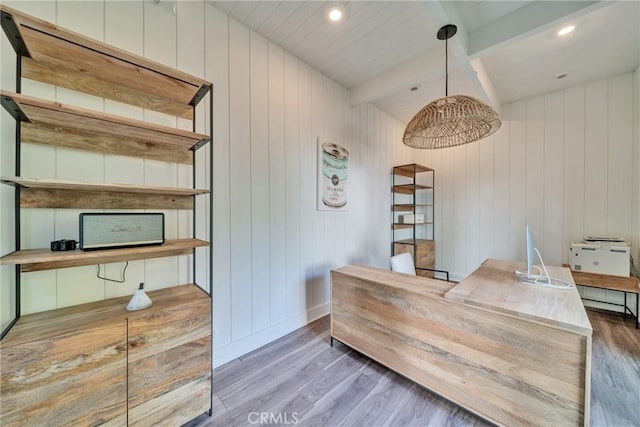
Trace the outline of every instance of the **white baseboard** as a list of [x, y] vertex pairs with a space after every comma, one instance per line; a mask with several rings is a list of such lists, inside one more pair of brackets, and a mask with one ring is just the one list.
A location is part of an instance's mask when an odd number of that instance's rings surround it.
[[[308, 309], [306, 313], [302, 313], [247, 336], [232, 342], [220, 348], [214, 348], [213, 353], [213, 367], [215, 368], [267, 344], [329, 313], [331, 305], [327, 302], [318, 306]], [[215, 336], [213, 340], [215, 346]]]

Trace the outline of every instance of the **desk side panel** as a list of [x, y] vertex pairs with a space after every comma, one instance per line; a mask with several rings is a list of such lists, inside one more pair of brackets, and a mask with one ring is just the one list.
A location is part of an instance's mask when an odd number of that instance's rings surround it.
[[589, 388], [587, 359], [590, 355], [590, 338], [503, 314], [447, 300], [441, 296], [414, 292], [385, 284], [384, 280], [394, 281], [393, 273], [379, 274], [379, 280], [373, 281], [335, 270], [332, 274], [332, 311], [331, 324], [332, 336], [377, 361], [479, 415], [500, 425], [584, 425], [586, 420], [584, 413], [586, 392]]

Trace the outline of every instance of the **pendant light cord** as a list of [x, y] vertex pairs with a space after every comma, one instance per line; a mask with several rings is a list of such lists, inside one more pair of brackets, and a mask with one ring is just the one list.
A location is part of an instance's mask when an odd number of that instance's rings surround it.
[[445, 84], [445, 97], [449, 96], [448, 95], [448, 36], [445, 40], [445, 77], [446, 75]]

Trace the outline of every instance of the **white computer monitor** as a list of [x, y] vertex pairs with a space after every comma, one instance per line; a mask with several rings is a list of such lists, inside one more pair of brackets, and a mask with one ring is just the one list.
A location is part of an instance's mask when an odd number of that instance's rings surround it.
[[535, 258], [535, 246], [532, 233], [530, 227], [526, 224], [526, 261], [527, 267], [526, 276], [530, 279], [533, 275], [534, 264]]
[[[535, 245], [532, 232], [528, 224], [525, 227], [526, 251], [526, 274], [518, 271], [515, 272], [520, 282], [526, 283], [561, 289], [567, 289], [576, 288], [573, 284], [564, 280], [552, 277], [549, 275], [541, 255]], [[540, 261], [541, 266], [535, 265], [535, 259], [536, 253]]]

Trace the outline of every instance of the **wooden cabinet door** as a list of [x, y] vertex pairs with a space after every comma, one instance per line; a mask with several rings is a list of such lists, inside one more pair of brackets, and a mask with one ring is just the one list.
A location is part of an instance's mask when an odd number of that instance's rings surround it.
[[211, 300], [202, 293], [202, 298], [174, 306], [151, 307], [129, 318], [129, 425], [180, 425], [211, 409]]
[[127, 421], [127, 321], [120, 321], [86, 330], [76, 329], [57, 336], [50, 336], [11, 345], [2, 345], [0, 349], [1, 383], [2, 397], [0, 423], [3, 427], [20, 426], [71, 425], [75, 426], [112, 425], [125, 425]]

